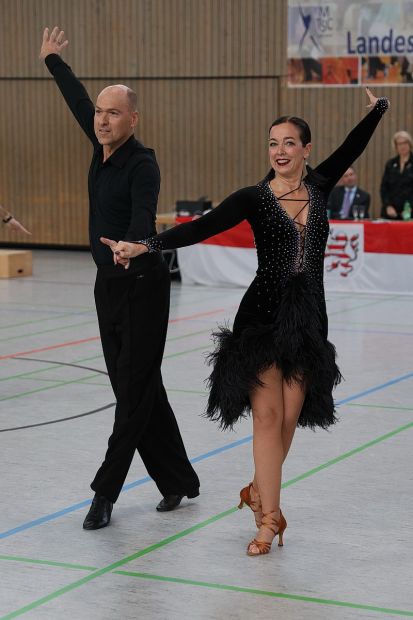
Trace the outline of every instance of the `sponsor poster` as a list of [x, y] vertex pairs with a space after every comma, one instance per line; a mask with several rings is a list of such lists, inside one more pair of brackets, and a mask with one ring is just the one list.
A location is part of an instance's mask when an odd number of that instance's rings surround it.
[[349, 86], [362, 84], [413, 85], [413, 0], [337, 0], [333, 1], [321, 0], [288, 0], [288, 85], [294, 87], [307, 86]]

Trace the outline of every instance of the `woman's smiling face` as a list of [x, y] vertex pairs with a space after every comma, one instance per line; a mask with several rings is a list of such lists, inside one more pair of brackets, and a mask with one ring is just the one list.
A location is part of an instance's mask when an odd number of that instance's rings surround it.
[[269, 155], [270, 163], [275, 172], [285, 177], [293, 177], [300, 176], [303, 168], [304, 161], [309, 155], [311, 148], [311, 144], [303, 145], [299, 130], [293, 123], [287, 122], [272, 127], [270, 131], [269, 140]]

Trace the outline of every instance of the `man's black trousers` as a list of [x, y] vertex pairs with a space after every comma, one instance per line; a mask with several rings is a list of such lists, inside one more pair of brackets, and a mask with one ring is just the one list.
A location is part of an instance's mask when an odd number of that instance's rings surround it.
[[121, 266], [98, 266], [95, 288], [95, 298], [103, 350], [109, 376], [117, 401], [113, 431], [110, 437], [105, 458], [91, 485], [92, 490], [113, 502], [117, 501], [136, 449], [139, 453], [149, 474], [153, 479], [162, 495], [176, 494], [194, 497], [199, 494], [199, 480], [188, 459], [174, 414], [168, 401], [161, 374], [161, 366], [168, 324], [170, 287], [169, 271], [161, 254], [147, 254], [132, 261], [131, 270], [126, 270]]

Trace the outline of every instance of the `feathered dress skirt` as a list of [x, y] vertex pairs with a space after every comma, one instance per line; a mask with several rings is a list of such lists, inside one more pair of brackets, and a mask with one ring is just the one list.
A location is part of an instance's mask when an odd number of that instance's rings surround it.
[[336, 422], [334, 401], [332, 391], [342, 378], [336, 363], [335, 347], [327, 339], [327, 319], [323, 292], [319, 290], [305, 273], [299, 273], [292, 276], [276, 292], [271, 303], [272, 307], [265, 315], [252, 311], [254, 291], [249, 289], [243, 299], [234, 322], [234, 331], [222, 326], [214, 335], [215, 349], [209, 356], [209, 362], [213, 368], [208, 380], [209, 396], [206, 416], [218, 422], [223, 429], [230, 428], [241, 418], [247, 416], [250, 411], [250, 392], [261, 384], [259, 374], [273, 365], [280, 369], [285, 380], [290, 383], [298, 382], [304, 387], [306, 396], [298, 422], [298, 426], [312, 428], [321, 427], [325, 429]]

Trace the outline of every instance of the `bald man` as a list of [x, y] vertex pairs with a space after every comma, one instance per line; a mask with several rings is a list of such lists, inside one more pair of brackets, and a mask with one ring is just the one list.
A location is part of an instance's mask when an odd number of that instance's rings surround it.
[[[156, 233], [155, 224], [157, 202], [160, 185], [160, 174], [154, 151], [144, 146], [134, 138], [134, 131], [138, 123], [137, 94], [125, 85], [108, 86], [98, 95], [95, 106], [84, 87], [61, 57], [62, 51], [68, 44], [63, 31], [56, 27], [51, 31], [45, 29], [40, 53], [76, 119], [92, 143], [93, 154], [89, 172], [89, 230], [91, 250], [97, 269], [95, 299], [103, 351], [111, 383], [117, 400], [114, 425], [104, 460], [91, 485], [96, 494], [83, 524], [84, 529], [98, 529], [109, 525], [113, 504], [117, 500], [136, 450], [141, 456], [149, 474], [155, 482], [163, 497], [156, 510], [167, 511], [176, 508], [184, 497], [193, 498], [199, 494], [199, 480], [188, 459], [175, 417], [167, 398], [160, 371], [168, 323], [170, 284], [169, 271], [161, 255], [155, 253], [131, 262], [128, 270], [114, 264], [112, 250], [100, 242], [100, 237], [129, 241], [149, 237]], [[54, 136], [56, 148], [60, 148], [58, 136]]]

